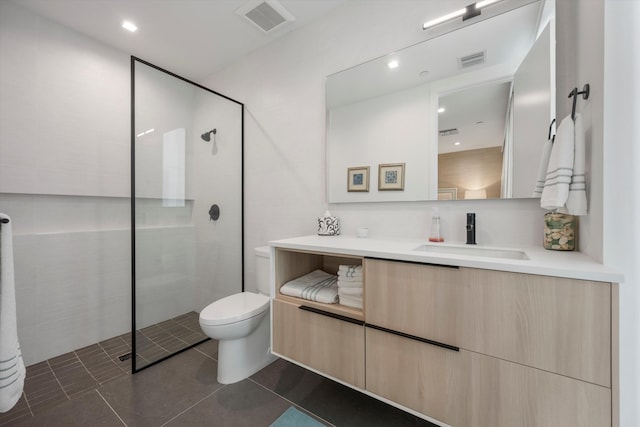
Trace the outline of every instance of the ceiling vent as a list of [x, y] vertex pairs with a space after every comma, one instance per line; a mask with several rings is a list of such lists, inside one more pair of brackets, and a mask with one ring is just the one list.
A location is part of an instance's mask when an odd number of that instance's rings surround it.
[[485, 63], [485, 51], [480, 52], [465, 56], [458, 59], [460, 69], [466, 68]]
[[455, 135], [459, 133], [458, 129], [456, 128], [452, 128], [450, 129], [440, 130], [439, 132], [439, 136], [444, 136]]
[[276, 0], [253, 0], [236, 10], [236, 13], [242, 16], [266, 34], [290, 22], [295, 21], [295, 17], [290, 13]]

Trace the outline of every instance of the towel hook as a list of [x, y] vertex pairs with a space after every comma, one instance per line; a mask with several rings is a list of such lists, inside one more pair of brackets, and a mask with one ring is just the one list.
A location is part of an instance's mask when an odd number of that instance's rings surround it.
[[548, 139], [549, 140], [551, 140], [552, 144], [555, 140], [555, 135], [554, 133], [552, 137], [552, 132], [554, 123], [556, 123], [556, 119], [554, 117], [551, 122], [549, 126]]
[[578, 95], [582, 95], [583, 99], [586, 100], [589, 98], [590, 90], [590, 86], [588, 83], [583, 86], [583, 90], [582, 91], [578, 91], [577, 87], [573, 89], [570, 93], [568, 97], [573, 99], [573, 103], [572, 108], [571, 117], [574, 121], [575, 117], [577, 97]]

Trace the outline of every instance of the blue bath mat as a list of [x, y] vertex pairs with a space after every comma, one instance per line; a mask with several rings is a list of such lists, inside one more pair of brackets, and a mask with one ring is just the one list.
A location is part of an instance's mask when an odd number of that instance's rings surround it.
[[325, 427], [325, 425], [317, 421], [311, 417], [307, 415], [293, 407], [289, 407], [283, 414], [270, 425], [270, 427]]

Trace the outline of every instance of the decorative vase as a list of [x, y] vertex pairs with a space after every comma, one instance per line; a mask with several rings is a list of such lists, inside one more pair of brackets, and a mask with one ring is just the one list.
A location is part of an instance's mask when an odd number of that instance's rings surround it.
[[561, 213], [549, 212], [544, 215], [544, 240], [543, 244], [544, 248], [549, 250], [570, 251], [575, 250], [576, 234], [577, 227], [576, 226], [577, 218], [572, 215]]

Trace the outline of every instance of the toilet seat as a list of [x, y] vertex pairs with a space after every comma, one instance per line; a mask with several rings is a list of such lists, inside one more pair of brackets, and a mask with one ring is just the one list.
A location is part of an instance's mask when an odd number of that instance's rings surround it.
[[200, 324], [210, 326], [222, 325], [234, 323], [248, 319], [261, 313], [268, 308], [270, 300], [269, 296], [248, 292], [241, 292], [223, 298], [210, 304], [200, 312]]

